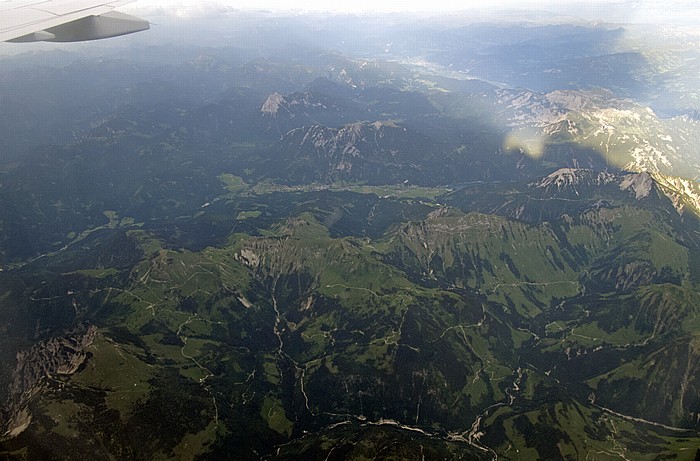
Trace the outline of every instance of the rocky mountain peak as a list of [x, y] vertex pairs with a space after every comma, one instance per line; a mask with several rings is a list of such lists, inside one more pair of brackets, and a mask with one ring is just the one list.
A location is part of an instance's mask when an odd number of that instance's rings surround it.
[[533, 187], [543, 189], [550, 189], [554, 188], [558, 191], [574, 188], [577, 186], [601, 185], [609, 183], [614, 180], [614, 175], [607, 172], [597, 172], [591, 169], [569, 168], [562, 168], [555, 171], [539, 181], [530, 185]]
[[381, 128], [381, 125], [376, 125], [372, 123], [360, 122], [355, 122], [344, 126], [337, 131], [337, 142], [340, 144], [354, 144], [358, 142], [365, 142], [375, 140], [383, 135]]
[[620, 184], [620, 190], [633, 191], [637, 200], [648, 197], [652, 190], [654, 184], [654, 180], [650, 174], [646, 172], [636, 173], [627, 175], [623, 178]]
[[665, 194], [672, 202], [677, 211], [682, 215], [687, 209], [699, 216], [700, 216], [700, 185], [697, 181], [675, 177], [667, 176], [656, 174], [653, 179], [660, 187]]
[[277, 114], [280, 108], [285, 102], [285, 98], [280, 94], [274, 91], [268, 98], [263, 105], [260, 111], [264, 114], [273, 115]]
[[[329, 109], [328, 105], [334, 106], [334, 104], [328, 102], [328, 97], [310, 92], [296, 92], [290, 95], [284, 96], [276, 92], [270, 95], [262, 106], [261, 111], [264, 114], [276, 115], [280, 110], [285, 109], [292, 113], [295, 109], [305, 110], [311, 108], [323, 110]], [[331, 108], [338, 110], [337, 106]]]
[[329, 144], [337, 135], [338, 130], [318, 125], [314, 125], [307, 128], [301, 128], [293, 130], [284, 137], [286, 138], [293, 139], [299, 133], [303, 133], [303, 137], [300, 144], [302, 146], [311, 145], [317, 149], [323, 148]]
[[207, 54], [203, 54], [198, 56], [192, 60], [188, 63], [191, 67], [197, 70], [209, 72], [216, 70], [221, 67], [221, 63], [214, 56]]
[[355, 122], [337, 129], [318, 125], [314, 125], [310, 127], [293, 130], [285, 136], [288, 138], [293, 138], [300, 133], [304, 133], [301, 141], [301, 145], [306, 145], [310, 144], [317, 148], [327, 148], [335, 150], [341, 148], [346, 151], [358, 148], [359, 144], [369, 143], [375, 146], [385, 134], [384, 129], [402, 129], [391, 122]]

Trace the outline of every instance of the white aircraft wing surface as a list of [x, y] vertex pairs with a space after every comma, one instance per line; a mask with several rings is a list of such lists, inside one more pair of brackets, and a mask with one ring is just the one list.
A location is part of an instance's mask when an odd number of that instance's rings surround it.
[[43, 41], [65, 42], [91, 40], [118, 36], [149, 29], [149, 23], [145, 20], [114, 11], [116, 7], [129, 3], [134, 0], [99, 1], [81, 0], [0, 0], [0, 41], [24, 42]]

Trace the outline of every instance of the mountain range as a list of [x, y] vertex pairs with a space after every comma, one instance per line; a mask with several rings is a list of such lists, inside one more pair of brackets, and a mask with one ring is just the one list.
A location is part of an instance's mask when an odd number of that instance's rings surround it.
[[137, 52], [117, 48], [100, 57], [55, 51], [2, 57], [0, 133], [7, 145], [0, 158], [0, 458], [7, 459], [601, 459], [695, 459], [700, 443], [700, 376], [697, 372], [700, 293], [700, 162], [694, 96], [676, 97], [688, 92], [697, 51], [693, 46], [670, 48], [662, 34], [655, 49], [638, 50], [634, 26], [499, 24], [485, 23], [434, 32], [429, 24], [412, 35], [398, 34], [389, 47], [359, 40], [347, 53], [311, 46], [261, 55], [255, 49], [145, 46]]

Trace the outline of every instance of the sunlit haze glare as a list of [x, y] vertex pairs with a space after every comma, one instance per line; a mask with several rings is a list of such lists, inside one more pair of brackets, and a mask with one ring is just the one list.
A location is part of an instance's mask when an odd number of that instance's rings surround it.
[[395, 0], [376, 2], [369, 0], [359, 0], [351, 2], [330, 2], [322, 0], [268, 0], [264, 1], [244, 0], [214, 0], [206, 1], [184, 0], [138, 0], [122, 8], [123, 10], [142, 14], [161, 14], [183, 18], [193, 18], [239, 10], [295, 11], [304, 12], [311, 11], [341, 13], [383, 13], [390, 12], [441, 13], [453, 11], [477, 11], [486, 13], [504, 10], [541, 10], [556, 14], [590, 20], [600, 20], [616, 22], [656, 23], [661, 22], [700, 26], [700, 7], [695, 1], [685, 0], [589, 0], [584, 2], [574, 1], [530, 0], [526, 2], [511, 0], [500, 0], [488, 2], [467, 2], [455, 0], [448, 0], [424, 2], [410, 2]]

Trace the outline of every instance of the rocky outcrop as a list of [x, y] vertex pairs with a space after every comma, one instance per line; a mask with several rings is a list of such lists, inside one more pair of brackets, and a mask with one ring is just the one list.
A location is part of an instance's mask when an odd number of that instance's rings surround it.
[[446, 177], [444, 168], [436, 165], [444, 165], [446, 160], [442, 143], [408, 128], [404, 128], [390, 121], [377, 121], [373, 122], [357, 122], [345, 125], [339, 128], [317, 125], [295, 129], [288, 132], [268, 152], [266, 162], [262, 168], [268, 175], [295, 183], [316, 182], [332, 182], [340, 180], [362, 181], [374, 184], [401, 183], [405, 181], [413, 183], [442, 183], [452, 181], [454, 177]]
[[649, 173], [644, 172], [636, 174], [630, 174], [623, 178], [620, 184], [620, 190], [633, 191], [637, 200], [648, 197], [650, 194], [654, 185], [654, 181], [652, 177]]
[[286, 102], [283, 96], [276, 92], [271, 94], [263, 105], [261, 111], [263, 114], [276, 115], [280, 109], [281, 106]]
[[677, 211], [682, 215], [687, 211], [691, 212], [700, 217], [700, 183], [695, 180], [691, 180], [657, 174], [653, 178], [661, 187], [663, 191], [672, 202]]
[[4, 437], [13, 437], [19, 435], [29, 424], [31, 420], [31, 415], [28, 410], [28, 404], [33, 397], [41, 391], [44, 379], [59, 375], [70, 375], [76, 373], [89, 357], [87, 349], [92, 345], [97, 334], [97, 327], [91, 325], [82, 331], [62, 337], [53, 338], [39, 343], [26, 350], [17, 353], [17, 362], [8, 391], [9, 396], [0, 413], [0, 434]]
[[607, 172], [600, 172], [589, 169], [567, 168], [561, 168], [550, 174], [544, 178], [530, 185], [532, 187], [545, 190], [549, 192], [559, 192], [568, 189], [572, 189], [575, 193], [577, 187], [586, 187], [606, 185], [615, 180], [615, 176]]

